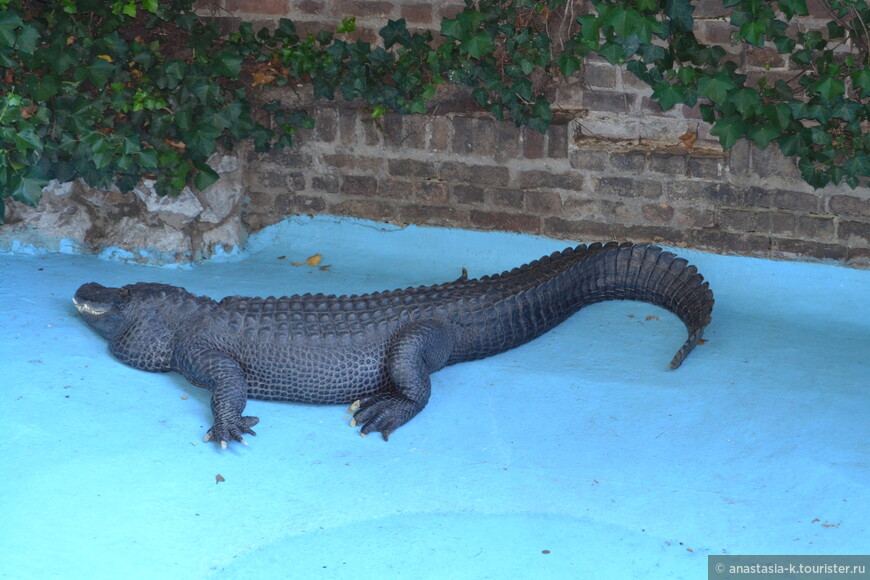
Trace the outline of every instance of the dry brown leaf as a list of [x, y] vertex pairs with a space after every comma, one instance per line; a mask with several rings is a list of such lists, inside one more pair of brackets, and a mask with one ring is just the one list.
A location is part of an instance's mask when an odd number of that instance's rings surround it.
[[179, 151], [183, 152], [186, 148], [186, 144], [182, 141], [175, 141], [168, 138], [163, 138], [164, 142], [168, 144], [171, 147]]
[[33, 114], [37, 112], [38, 108], [38, 105], [34, 104], [27, 107], [22, 107], [20, 110], [21, 116], [25, 119], [29, 119]]
[[693, 148], [698, 136], [697, 132], [689, 131], [679, 137], [679, 139], [686, 148], [691, 150]]
[[306, 259], [304, 262], [293, 262], [292, 265], [296, 266], [305, 265], [314, 266], [318, 266], [322, 259], [322, 256], [319, 254], [314, 254]]

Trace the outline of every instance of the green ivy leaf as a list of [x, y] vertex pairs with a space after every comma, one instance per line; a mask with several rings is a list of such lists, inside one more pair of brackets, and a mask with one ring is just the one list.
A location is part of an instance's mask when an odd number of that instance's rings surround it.
[[720, 143], [725, 150], [730, 149], [745, 133], [745, 121], [739, 119], [719, 118], [710, 131], [712, 135], [719, 137]]
[[846, 161], [843, 166], [846, 172], [851, 176], [870, 176], [870, 156], [866, 153], [858, 152]]
[[198, 190], [202, 191], [214, 183], [219, 179], [220, 175], [207, 164], [202, 163], [196, 165], [197, 172], [194, 176], [194, 185]]
[[26, 54], [33, 54], [41, 38], [39, 31], [34, 26], [27, 24], [20, 29], [16, 43], [16, 49]]
[[809, 148], [804, 142], [803, 136], [800, 132], [781, 134], [775, 139], [781, 152], [785, 155], [790, 157], [802, 154]]
[[775, 139], [780, 135], [780, 131], [771, 125], [763, 125], [759, 126], [755, 126], [750, 129], [748, 136], [759, 148], [764, 149]]
[[228, 49], [221, 52], [218, 56], [215, 63], [215, 73], [222, 76], [232, 79], [238, 78], [241, 71], [241, 65], [244, 59], [242, 56]]
[[24, 172], [12, 176], [10, 183], [9, 194], [15, 199], [31, 206], [36, 206], [41, 198], [42, 190], [48, 183], [49, 181], [37, 166], [29, 166]]
[[728, 77], [726, 73], [719, 73], [712, 77], [702, 77], [698, 82], [699, 95], [708, 98], [719, 106], [726, 102], [729, 92], [735, 88], [735, 83]]
[[760, 104], [760, 98], [758, 93], [755, 89], [749, 88], [742, 88], [729, 97], [729, 103], [733, 104], [743, 117], [747, 117], [755, 113]]
[[870, 96], [870, 68], [865, 67], [852, 73], [851, 78], [856, 87], [860, 88], [862, 97]]
[[845, 84], [839, 78], [833, 77], [825, 77], [821, 79], [814, 85], [813, 90], [819, 94], [825, 101], [831, 101], [838, 97], [843, 95], [845, 91]]
[[688, 0], [665, 0], [664, 11], [671, 20], [672, 31], [689, 32], [693, 31], [693, 13], [696, 7]]
[[395, 44], [406, 46], [410, 45], [410, 34], [407, 28], [405, 18], [397, 20], [388, 20], [387, 25], [382, 28], [379, 32], [384, 41], [384, 47], [388, 49]]
[[20, 17], [12, 11], [2, 11], [0, 14], [0, 47], [13, 47], [17, 39], [17, 30], [23, 23]]
[[663, 110], [670, 110], [674, 105], [685, 102], [685, 88], [678, 85], [672, 85], [666, 81], [662, 81], [654, 87], [652, 96], [660, 105]]
[[777, 0], [777, 4], [788, 20], [791, 20], [794, 15], [808, 15], [809, 13], [807, 7], [806, 0]]
[[486, 33], [480, 32], [461, 44], [461, 46], [468, 54], [474, 58], [480, 58], [494, 47], [494, 43], [491, 37]]
[[563, 53], [557, 57], [557, 65], [561, 73], [565, 77], [570, 76], [582, 68], [582, 64], [579, 58]]

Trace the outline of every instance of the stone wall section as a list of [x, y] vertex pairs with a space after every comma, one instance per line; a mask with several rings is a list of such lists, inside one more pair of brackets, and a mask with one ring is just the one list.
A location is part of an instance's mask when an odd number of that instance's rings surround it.
[[760, 151], [742, 142], [726, 154], [716, 147], [693, 147], [584, 137], [581, 119], [554, 124], [545, 135], [496, 121], [484, 115], [410, 116], [389, 115], [372, 121], [364, 110], [324, 108], [318, 110], [315, 129], [300, 136], [298, 147], [280, 154], [251, 154], [248, 163], [248, 199], [242, 213], [247, 229], [257, 230], [293, 214], [337, 214], [394, 222], [524, 232], [583, 241], [631, 240], [774, 258], [803, 258], [843, 262], [858, 266], [870, 265], [870, 198], [867, 191], [831, 188], [816, 192], [797, 178], [795, 166], [772, 150]]
[[[397, 222], [518, 231], [583, 240], [626, 239], [777, 258], [819, 259], [870, 267], [870, 190], [833, 187], [815, 191], [802, 180], [794, 164], [771, 147], [762, 151], [743, 141], [725, 153], [700, 118], [699, 109], [679, 106], [664, 112], [650, 97], [651, 89], [624, 69], [591, 57], [578, 77], [551, 86], [558, 120], [545, 136], [468, 110], [456, 112], [454, 95], [448, 113], [426, 116], [388, 116], [372, 121], [365, 110], [346, 103], [317, 103], [315, 129], [301, 133], [292, 152], [250, 156], [244, 222], [254, 230], [296, 213], [330, 213]], [[269, 26], [287, 16], [304, 27], [331, 28], [344, 16], [356, 15], [360, 37], [373, 42], [387, 18], [405, 18], [411, 28], [438, 30], [441, 19], [461, 11], [464, 2], [423, 2], [412, 0], [221, 0], [226, 10]], [[696, 34], [701, 41], [721, 45], [749, 76], [794, 76], [789, 61], [772, 48], [743, 49], [731, 43], [732, 28], [721, 0], [696, 1]], [[822, 26], [830, 18], [823, 1], [811, 0], [805, 25]], [[585, 10], [583, 0], [574, 2], [575, 15]], [[689, 148], [684, 136], [694, 136]]]

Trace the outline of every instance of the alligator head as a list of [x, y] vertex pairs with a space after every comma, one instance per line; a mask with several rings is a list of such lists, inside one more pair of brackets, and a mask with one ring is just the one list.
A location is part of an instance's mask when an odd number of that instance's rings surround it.
[[108, 340], [112, 340], [124, 324], [124, 312], [130, 299], [131, 293], [128, 287], [118, 288], [106, 287], [94, 282], [82, 285], [77, 291], [73, 299], [73, 303], [81, 316], [95, 331]]

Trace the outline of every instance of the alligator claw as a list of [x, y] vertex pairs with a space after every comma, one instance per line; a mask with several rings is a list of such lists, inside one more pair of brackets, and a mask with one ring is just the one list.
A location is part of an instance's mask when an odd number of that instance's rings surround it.
[[394, 393], [383, 393], [369, 398], [361, 402], [351, 421], [351, 426], [363, 425], [360, 432], [363, 437], [373, 432], [380, 432], [385, 440], [399, 427], [403, 425], [416, 415], [420, 410], [414, 402], [407, 398]]
[[226, 449], [228, 441], [234, 440], [243, 444], [247, 445], [247, 442], [243, 439], [242, 435], [247, 434], [255, 436], [256, 434], [251, 428], [259, 422], [259, 418], [250, 416], [239, 417], [236, 421], [225, 423], [217, 423], [209, 429], [204, 438], [204, 441], [219, 441], [222, 449]]

